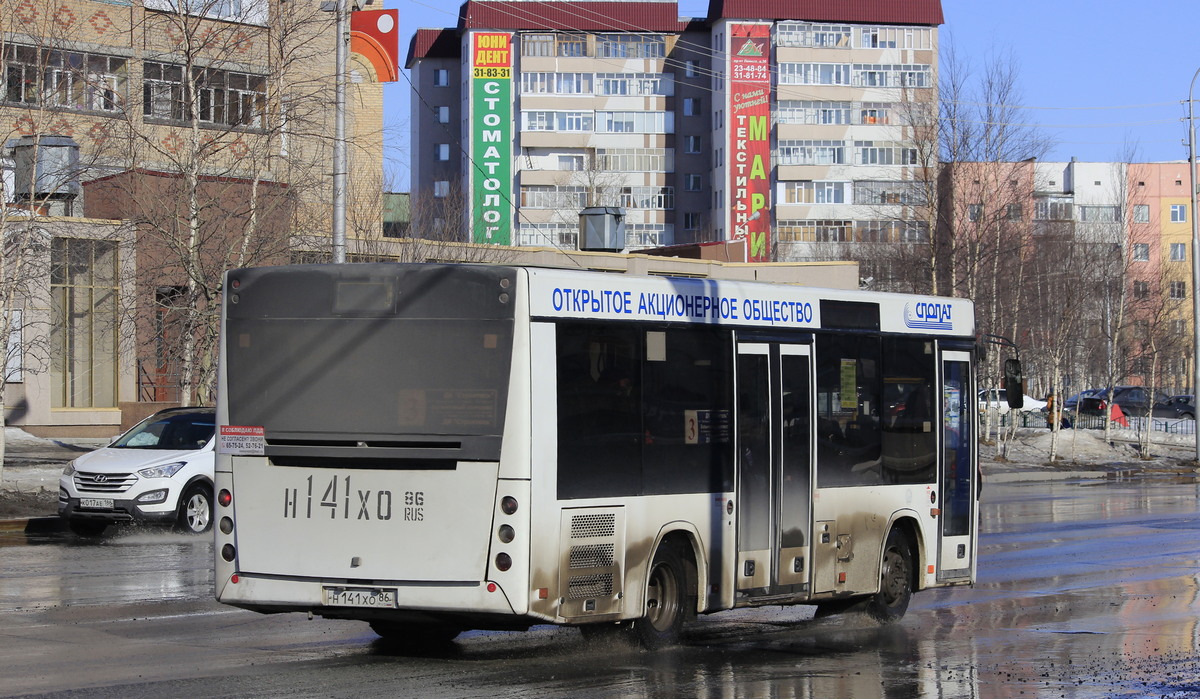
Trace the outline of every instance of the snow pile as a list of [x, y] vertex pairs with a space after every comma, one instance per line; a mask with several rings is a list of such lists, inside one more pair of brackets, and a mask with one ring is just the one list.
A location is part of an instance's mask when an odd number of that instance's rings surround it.
[[[1104, 430], [1067, 429], [1059, 431], [1055, 466], [1072, 464], [1099, 465], [1118, 463], [1139, 463], [1143, 466], [1154, 465], [1140, 458], [1138, 431], [1130, 429], [1115, 429], [1110, 432], [1112, 442], [1106, 442]], [[1031, 428], [1018, 428], [1014, 436], [1005, 446], [1003, 459], [996, 459], [997, 446], [981, 446], [980, 455], [982, 461], [992, 460], [1050, 468], [1050, 457], [1053, 435], [1049, 429]], [[1151, 460], [1162, 465], [1195, 459], [1195, 436], [1154, 432], [1151, 437]]]

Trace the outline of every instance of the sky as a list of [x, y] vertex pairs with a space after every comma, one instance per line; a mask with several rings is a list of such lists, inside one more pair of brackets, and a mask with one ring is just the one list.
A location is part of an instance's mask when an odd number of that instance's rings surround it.
[[[1011, 60], [1019, 75], [1023, 123], [1038, 124], [1054, 145], [1045, 160], [1113, 161], [1132, 151], [1138, 161], [1187, 160], [1187, 103], [1190, 85], [1200, 66], [1200, 0], [1145, 0], [1135, 3], [1087, 0], [942, 0], [945, 23], [940, 28], [941, 49], [952, 44], [960, 59], [976, 72], [993, 59]], [[398, 82], [384, 86], [385, 170], [390, 176], [390, 191], [409, 191], [408, 163], [410, 86], [403, 75]], [[417, 28], [455, 27], [461, 0], [382, 0], [383, 8], [400, 10], [401, 61], [407, 53], [408, 44]], [[707, 0], [679, 0], [680, 16], [704, 16]], [[1200, 102], [1200, 83], [1192, 94]], [[1200, 122], [1200, 103], [1195, 115]]]

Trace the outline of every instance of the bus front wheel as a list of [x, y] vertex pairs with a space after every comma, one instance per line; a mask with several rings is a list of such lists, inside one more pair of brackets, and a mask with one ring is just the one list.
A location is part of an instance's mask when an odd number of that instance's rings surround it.
[[638, 642], [647, 649], [657, 649], [677, 642], [685, 619], [688, 615], [689, 589], [688, 563], [675, 545], [663, 544], [657, 551], [651, 564], [647, 582], [645, 616], [634, 621], [632, 625], [633, 633]]
[[883, 623], [895, 622], [902, 618], [905, 614], [913, 593], [913, 564], [911, 548], [907, 536], [898, 529], [893, 529], [889, 534], [885, 543], [880, 574], [880, 591], [870, 599], [866, 606], [866, 611], [870, 616]]

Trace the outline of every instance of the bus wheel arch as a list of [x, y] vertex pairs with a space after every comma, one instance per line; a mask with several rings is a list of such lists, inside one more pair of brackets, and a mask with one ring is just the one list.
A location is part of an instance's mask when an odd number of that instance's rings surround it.
[[662, 536], [647, 567], [642, 615], [632, 622], [633, 637], [644, 647], [652, 650], [673, 644], [677, 641], [684, 622], [696, 615], [699, 578], [696, 553], [692, 537], [687, 532], [676, 530]]
[[867, 614], [882, 623], [890, 623], [898, 621], [906, 612], [913, 594], [916, 590], [917, 570], [916, 544], [911, 533], [905, 531], [906, 527], [899, 522], [890, 529], [885, 541], [880, 559], [880, 590], [868, 599], [865, 609]]

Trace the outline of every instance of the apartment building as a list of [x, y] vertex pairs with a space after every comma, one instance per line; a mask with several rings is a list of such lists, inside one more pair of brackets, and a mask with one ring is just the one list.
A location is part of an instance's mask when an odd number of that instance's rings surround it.
[[[85, 426], [110, 436], [121, 423], [121, 406], [141, 401], [176, 400], [211, 378], [210, 345], [188, 349], [193, 364], [209, 374], [183, 386], [182, 332], [207, 337], [225, 267], [287, 261], [303, 253], [328, 256], [331, 222], [335, 15], [318, 7], [270, 0], [181, 3], [165, 0], [11, 0], [0, 18], [0, 228], [10, 241], [29, 241], [28, 247], [5, 249], [44, 277], [0, 280], [17, 301], [2, 310], [28, 321], [14, 327], [16, 354], [3, 395], [7, 418], [36, 432], [80, 434]], [[369, 61], [354, 61], [348, 103], [350, 249], [376, 248], [382, 227], [382, 92]]]
[[1026, 352], [1030, 392], [1043, 395], [1057, 378], [1070, 392], [1112, 384], [1153, 385], [1157, 388], [1187, 392], [1193, 384], [1191, 241], [1187, 162], [1040, 162], [1033, 159], [1019, 162], [945, 163], [939, 183], [943, 212], [936, 239], [943, 253], [939, 273], [953, 292], [974, 298], [981, 331], [1010, 337]]
[[936, 104], [937, 27], [943, 20], [939, 1], [828, 3], [807, 0], [784, 3], [744, 0], [713, 3], [706, 18], [679, 18], [675, 1], [467, 0], [455, 29], [420, 29], [413, 38], [407, 60], [414, 87], [411, 121], [415, 228], [454, 228], [478, 243], [575, 248], [578, 211], [589, 206], [621, 207], [625, 211], [626, 249], [745, 238], [753, 262], [820, 258], [820, 243], [928, 241], [929, 227], [920, 210], [926, 186], [936, 173], [929, 107]]

